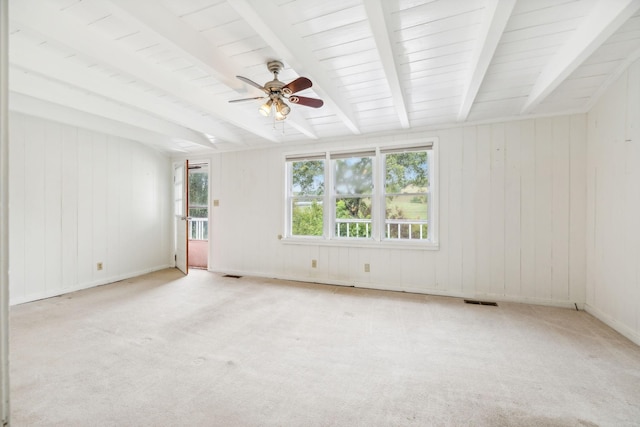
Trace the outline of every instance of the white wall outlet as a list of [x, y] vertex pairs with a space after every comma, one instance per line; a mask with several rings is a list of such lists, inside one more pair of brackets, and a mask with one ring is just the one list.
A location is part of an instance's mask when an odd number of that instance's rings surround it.
[[366, 273], [370, 272], [370, 265], [369, 263], [365, 263], [364, 266], [364, 272], [368, 272]]
[[103, 270], [103, 264], [102, 262], [98, 262], [96, 265], [96, 267], [98, 271]]
[[317, 268], [317, 260], [313, 259], [311, 262], [311, 267], [313, 268]]

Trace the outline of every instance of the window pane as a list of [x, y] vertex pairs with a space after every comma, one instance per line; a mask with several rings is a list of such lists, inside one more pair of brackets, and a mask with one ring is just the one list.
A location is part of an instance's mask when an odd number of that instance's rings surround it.
[[208, 206], [208, 173], [197, 172], [189, 171], [189, 206]]
[[343, 195], [371, 194], [373, 190], [372, 157], [350, 157], [352, 158], [338, 159], [334, 160], [335, 166], [335, 189], [337, 195]]
[[427, 151], [417, 151], [419, 152], [396, 153], [385, 155], [385, 166], [386, 174], [385, 193], [405, 193], [409, 192], [414, 193], [426, 192], [428, 185], [428, 175], [429, 177]]
[[190, 207], [189, 210], [189, 216], [195, 218], [208, 218], [208, 208], [204, 207]]
[[323, 236], [323, 205], [321, 199], [303, 198], [292, 198], [292, 227], [291, 234], [297, 236]]
[[343, 197], [336, 199], [336, 204], [335, 209], [336, 213], [335, 226], [335, 234], [339, 237], [371, 237], [371, 197]]
[[292, 187], [291, 191], [294, 196], [316, 196], [324, 194], [324, 160], [310, 160], [308, 161], [302, 161], [292, 162]]
[[386, 219], [392, 219], [415, 220], [427, 220], [428, 207], [426, 194], [403, 194], [405, 195], [387, 196], [386, 199]]

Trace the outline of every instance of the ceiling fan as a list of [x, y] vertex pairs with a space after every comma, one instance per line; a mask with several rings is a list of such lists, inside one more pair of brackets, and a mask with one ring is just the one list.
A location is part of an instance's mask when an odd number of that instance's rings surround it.
[[324, 102], [320, 99], [294, 95], [296, 93], [312, 86], [312, 82], [307, 77], [300, 77], [285, 85], [284, 83], [278, 80], [278, 73], [283, 69], [283, 63], [279, 61], [271, 61], [267, 63], [268, 70], [274, 75], [274, 79], [264, 84], [263, 86], [243, 76], [235, 76], [240, 80], [265, 92], [266, 96], [255, 97], [232, 100], [229, 101], [230, 103], [241, 102], [258, 99], [269, 99], [259, 109], [260, 113], [265, 116], [269, 116], [272, 109], [275, 111], [274, 115], [276, 120], [284, 120], [291, 111], [290, 107], [284, 102], [285, 100], [295, 104], [298, 104], [314, 108], [319, 108], [323, 106]]

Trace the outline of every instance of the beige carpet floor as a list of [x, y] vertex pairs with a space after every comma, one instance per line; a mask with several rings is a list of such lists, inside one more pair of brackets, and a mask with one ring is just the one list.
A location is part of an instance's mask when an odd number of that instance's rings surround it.
[[175, 270], [165, 270], [130, 280], [11, 308], [11, 389], [13, 426], [550, 426], [640, 426], [640, 348], [583, 311], [500, 302], [498, 307], [470, 305], [458, 299], [244, 277], [235, 279], [195, 269], [187, 278]]

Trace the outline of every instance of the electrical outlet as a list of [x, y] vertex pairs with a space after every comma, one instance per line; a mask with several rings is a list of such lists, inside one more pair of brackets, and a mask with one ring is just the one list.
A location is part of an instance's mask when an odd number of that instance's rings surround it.
[[102, 262], [98, 262], [96, 268], [97, 266], [97, 270], [103, 270], [103, 264]]
[[213, 200], [213, 205], [214, 207], [218, 207], [219, 205], [219, 201], [220, 200], [217, 199]]
[[365, 263], [364, 266], [364, 272], [368, 272], [366, 273], [370, 272], [370, 265], [369, 263]]
[[317, 260], [313, 259], [311, 262], [311, 267], [313, 268], [317, 268]]

